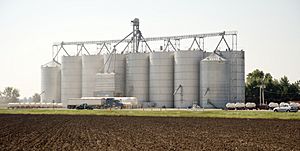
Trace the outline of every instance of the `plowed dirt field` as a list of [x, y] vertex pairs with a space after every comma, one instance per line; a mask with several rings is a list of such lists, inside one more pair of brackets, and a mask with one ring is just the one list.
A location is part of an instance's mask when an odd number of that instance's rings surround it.
[[241, 119], [200, 118], [142, 117], [130, 117], [79, 115], [8, 115], [2, 114], [0, 117], [0, 150], [103, 150], [204, 150], [286, 150], [300, 150], [300, 121], [286, 120]]

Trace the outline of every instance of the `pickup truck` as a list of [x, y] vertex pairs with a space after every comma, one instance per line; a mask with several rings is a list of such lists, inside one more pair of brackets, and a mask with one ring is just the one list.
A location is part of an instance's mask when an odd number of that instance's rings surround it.
[[87, 109], [88, 110], [93, 110], [94, 108], [93, 107], [88, 105], [87, 103], [82, 103], [84, 104], [80, 104], [79, 106], [76, 106], [76, 109], [79, 110]]
[[272, 110], [275, 112], [298, 112], [298, 107], [296, 106], [292, 106], [288, 104], [284, 104], [282, 105], [278, 106], [280, 107], [276, 107]]

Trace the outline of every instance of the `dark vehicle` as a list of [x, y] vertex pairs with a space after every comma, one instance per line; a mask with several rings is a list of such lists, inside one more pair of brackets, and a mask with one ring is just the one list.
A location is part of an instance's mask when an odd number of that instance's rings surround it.
[[260, 105], [259, 106], [258, 104], [257, 109], [262, 110], [268, 110], [269, 108], [270, 107], [266, 104], [262, 104]]
[[116, 100], [113, 98], [107, 98], [105, 101], [104, 108], [118, 108], [122, 109], [123, 108], [123, 104], [118, 100]]
[[93, 107], [88, 105], [87, 103], [84, 103], [78, 106], [76, 106], [77, 111], [78, 110], [82, 110], [86, 109], [89, 110], [93, 110], [94, 108]]
[[299, 108], [296, 106], [291, 106], [291, 108], [290, 112], [298, 112]]

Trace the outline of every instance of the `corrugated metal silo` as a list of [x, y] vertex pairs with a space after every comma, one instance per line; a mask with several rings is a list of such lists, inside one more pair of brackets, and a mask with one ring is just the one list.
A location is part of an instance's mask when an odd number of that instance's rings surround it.
[[62, 56], [61, 76], [61, 99], [64, 106], [66, 106], [68, 102], [67, 102], [69, 98], [81, 98], [81, 87], [82, 81], [81, 83], [82, 73], [82, 57], [80, 56]]
[[237, 56], [236, 54], [237, 62], [237, 100], [240, 102], [245, 102], [245, 66], [244, 51], [237, 51]]
[[245, 68], [244, 55], [244, 51], [222, 51], [221, 54], [229, 61], [230, 69], [230, 102], [244, 102], [245, 100]]
[[173, 107], [174, 105], [173, 97], [174, 89], [174, 56], [173, 52], [155, 52], [150, 54], [149, 58], [150, 62], [150, 66], [149, 87], [149, 101], [150, 101], [156, 104], [156, 107]]
[[235, 86], [236, 84], [237, 79], [236, 68], [236, 58], [234, 57], [235, 55], [235, 51], [218, 51], [222, 56], [223, 57], [228, 61], [229, 67], [230, 80], [229, 85], [230, 89], [229, 90], [229, 102], [237, 102], [237, 87]]
[[200, 62], [200, 105], [205, 108], [224, 108], [227, 102], [228, 104], [229, 101], [229, 79], [230, 81], [229, 65], [227, 60], [223, 58], [219, 55], [215, 53], [212, 53], [212, 54], [204, 59]]
[[61, 73], [60, 64], [54, 61], [53, 61], [41, 66], [41, 102], [60, 102], [61, 100]]
[[96, 80], [95, 87], [94, 96], [104, 97], [105, 96], [114, 96], [116, 91], [115, 83], [116, 81], [115, 77], [115, 73], [97, 73], [96, 76]]
[[109, 54], [105, 54], [104, 57], [104, 61], [105, 65], [104, 72], [111, 73], [115, 73], [115, 86], [116, 90], [115, 95], [118, 96], [125, 96], [125, 80], [126, 75], [125, 74], [126, 69], [125, 55], [121, 54], [115, 54], [111, 55]]
[[104, 66], [104, 64], [103, 55], [85, 55], [83, 56], [82, 57], [82, 97], [90, 97], [94, 96], [95, 87], [96, 79], [96, 73], [101, 72], [103, 72]]
[[140, 103], [149, 101], [149, 54], [147, 53], [131, 53], [126, 55], [126, 96], [133, 96], [137, 98]]
[[[198, 104], [199, 98], [199, 76], [200, 78], [199, 71], [200, 62], [203, 58], [203, 54], [204, 55], [203, 51], [175, 51], [174, 54], [174, 90], [178, 89], [178, 91], [174, 96], [174, 107], [181, 108], [185, 108], [193, 105], [194, 104]], [[180, 84], [183, 87], [179, 88]]]

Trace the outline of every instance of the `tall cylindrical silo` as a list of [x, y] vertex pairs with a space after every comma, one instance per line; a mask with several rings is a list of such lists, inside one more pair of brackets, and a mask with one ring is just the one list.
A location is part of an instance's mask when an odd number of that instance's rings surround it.
[[237, 56], [236, 54], [237, 60], [237, 100], [240, 102], [245, 102], [245, 64], [244, 51], [237, 51]]
[[96, 74], [100, 72], [103, 72], [104, 68], [104, 64], [103, 55], [85, 55], [83, 56], [82, 57], [82, 97], [90, 97], [94, 96], [95, 87], [96, 79]]
[[215, 53], [212, 53], [212, 54], [204, 59], [200, 62], [200, 105], [205, 108], [224, 108], [227, 102], [228, 104], [229, 101], [229, 82], [230, 80], [229, 65], [227, 60], [223, 58], [219, 55]]
[[112, 97], [114, 96], [116, 91], [115, 84], [115, 73], [97, 73], [96, 76], [95, 91], [94, 95], [98, 97], [103, 97], [107, 96]]
[[69, 97], [70, 98], [81, 98], [81, 93], [82, 95], [81, 89], [82, 81], [81, 83], [82, 73], [82, 57], [80, 56], [62, 56], [61, 76], [61, 99], [64, 106], [67, 106]]
[[137, 98], [140, 103], [147, 102], [149, 99], [149, 54], [147, 53], [128, 53], [126, 57], [126, 96], [132, 96]]
[[194, 104], [198, 104], [199, 98], [199, 72], [200, 61], [203, 59], [203, 51], [177, 51], [175, 52], [174, 53], [174, 88], [175, 92], [178, 89], [177, 93], [174, 96], [174, 107], [179, 108], [185, 108], [193, 105]]
[[150, 54], [149, 58], [150, 62], [149, 89], [149, 100], [154, 103], [155, 103], [156, 107], [173, 107], [174, 105], [173, 92], [174, 94], [174, 53], [172, 52], [154, 52]]
[[54, 61], [53, 61], [41, 66], [41, 102], [45, 102], [49, 103], [54, 101], [55, 102], [60, 102], [61, 100], [61, 65], [58, 63]]
[[245, 100], [245, 68], [244, 55], [244, 51], [223, 51], [219, 52], [229, 61], [230, 70], [229, 68], [230, 74], [230, 102], [244, 102]]
[[222, 56], [224, 58], [228, 61], [229, 67], [230, 80], [229, 81], [229, 102], [237, 102], [237, 89], [236, 84], [237, 80], [236, 67], [236, 58], [234, 57], [235, 55], [235, 51], [218, 51]]
[[115, 92], [115, 96], [125, 96], [125, 84], [126, 74], [125, 76], [126, 68], [125, 70], [126, 66], [125, 55], [121, 54], [105, 54], [104, 57], [104, 61], [105, 65], [104, 70], [105, 73], [115, 73], [115, 87], [116, 91]]

